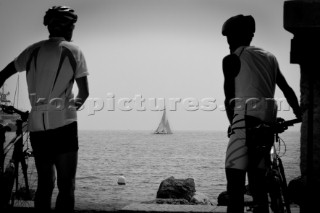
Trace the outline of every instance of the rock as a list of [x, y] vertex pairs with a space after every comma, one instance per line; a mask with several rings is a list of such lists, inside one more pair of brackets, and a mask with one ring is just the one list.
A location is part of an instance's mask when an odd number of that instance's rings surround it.
[[205, 194], [199, 192], [195, 192], [195, 193], [190, 202], [197, 205], [213, 205], [213, 204]]
[[302, 199], [304, 195], [303, 190], [305, 184], [304, 183], [301, 177], [302, 176], [299, 176], [290, 181], [288, 185], [288, 195], [291, 202], [296, 204], [301, 205]]
[[166, 179], [162, 181], [157, 192], [157, 194], [156, 198], [169, 199], [167, 198], [178, 199], [184, 199], [190, 202], [195, 193], [195, 183], [193, 178], [181, 179], [175, 179], [172, 175], [171, 177]]

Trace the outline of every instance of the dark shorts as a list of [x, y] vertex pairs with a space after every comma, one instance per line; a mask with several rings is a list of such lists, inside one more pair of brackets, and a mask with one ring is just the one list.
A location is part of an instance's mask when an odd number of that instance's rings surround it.
[[53, 157], [61, 154], [71, 152], [78, 151], [79, 148], [78, 143], [78, 136], [77, 122], [72, 123], [65, 126], [50, 130], [43, 131], [37, 132], [30, 132], [30, 140], [33, 151], [35, 155], [42, 156], [49, 156]]

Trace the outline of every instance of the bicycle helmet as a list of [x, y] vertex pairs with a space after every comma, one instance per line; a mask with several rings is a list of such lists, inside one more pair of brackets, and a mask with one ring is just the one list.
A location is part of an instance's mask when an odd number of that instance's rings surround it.
[[74, 11], [74, 10], [67, 6], [53, 6], [52, 8], [48, 9], [48, 10], [45, 15], [44, 18], [43, 24], [46, 26], [54, 24], [57, 25], [66, 25], [75, 23], [77, 20], [77, 16]]
[[239, 15], [237, 15], [230, 18], [223, 24], [222, 29], [222, 34], [223, 36], [236, 35], [250, 35], [254, 34], [255, 30], [255, 21], [253, 17], [251, 15], [245, 16], [241, 14]]

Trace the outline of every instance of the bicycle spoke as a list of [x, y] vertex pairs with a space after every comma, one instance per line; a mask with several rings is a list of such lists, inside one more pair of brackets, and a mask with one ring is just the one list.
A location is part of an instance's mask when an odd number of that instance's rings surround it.
[[33, 207], [34, 205], [33, 203], [35, 192], [37, 185], [37, 177], [35, 165], [34, 160], [34, 156], [33, 158], [32, 154], [28, 153], [28, 150], [25, 150], [23, 154], [23, 158], [21, 161], [21, 165], [18, 169], [17, 181], [11, 198], [11, 206], [18, 207]]

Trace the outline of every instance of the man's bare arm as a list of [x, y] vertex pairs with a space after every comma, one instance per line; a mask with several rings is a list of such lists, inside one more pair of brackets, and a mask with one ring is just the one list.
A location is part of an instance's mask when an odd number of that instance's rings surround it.
[[13, 61], [9, 63], [0, 73], [0, 88], [2, 87], [5, 81], [17, 72], [16, 68], [15, 67], [14, 63]]
[[293, 90], [288, 84], [286, 80], [282, 74], [280, 70], [278, 70], [277, 79], [277, 81], [276, 82], [279, 87], [283, 93], [289, 104], [292, 108], [294, 113], [297, 118], [301, 119], [302, 114], [301, 111], [298, 100]]
[[86, 76], [83, 77], [75, 79], [78, 87], [78, 92], [75, 103], [76, 109], [77, 110], [82, 106], [88, 97], [89, 95], [89, 91], [88, 80]]
[[238, 74], [240, 70], [240, 66], [241, 66], [238, 56], [237, 56], [233, 54], [226, 56], [223, 60], [223, 70], [225, 81], [224, 79], [224, 83], [225, 103], [224, 101], [227, 116], [230, 123], [231, 125], [234, 114], [234, 107], [235, 101], [234, 103], [235, 93], [235, 78]]

